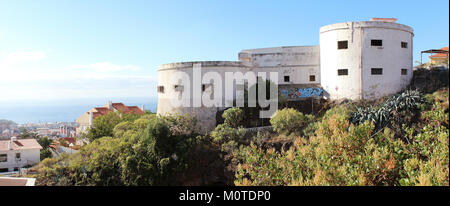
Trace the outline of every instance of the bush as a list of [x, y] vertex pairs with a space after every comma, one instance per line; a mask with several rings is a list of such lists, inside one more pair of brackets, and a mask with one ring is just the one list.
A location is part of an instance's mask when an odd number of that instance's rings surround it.
[[235, 107], [232, 107], [232, 108], [225, 110], [222, 116], [224, 119], [224, 124], [225, 124], [233, 128], [238, 128], [239, 126], [243, 126], [244, 114], [243, 110], [239, 108]]
[[[98, 186], [119, 185], [178, 185], [183, 173], [188, 167], [187, 156], [198, 142], [196, 136], [181, 134], [173, 134], [170, 129], [170, 123], [164, 118], [157, 117], [153, 119], [142, 118], [132, 122], [128, 120], [118, 124], [114, 128], [114, 133], [115, 137], [102, 137], [81, 148], [78, 153], [67, 155], [51, 159], [46, 159], [40, 163], [36, 168], [38, 173], [36, 176], [38, 185], [94, 185]], [[181, 122], [170, 122], [180, 126]]]
[[395, 131], [388, 128], [375, 132], [375, 125], [369, 121], [356, 125], [349, 123], [349, 109], [344, 106], [334, 108], [326, 113], [318, 123], [314, 134], [308, 138], [296, 138], [293, 142], [293, 146], [288, 149], [278, 152], [273, 148], [266, 149], [260, 148], [253, 144], [241, 148], [237, 153], [241, 163], [238, 165], [235, 184], [240, 185], [392, 185], [449, 185], [449, 143], [448, 114], [444, 112], [444, 108], [439, 101], [428, 111], [421, 112], [425, 127], [408, 127], [404, 125], [402, 130], [411, 142], [405, 141], [395, 137]]
[[99, 138], [107, 136], [111, 137], [114, 136], [114, 129], [116, 125], [122, 122], [127, 121], [132, 122], [141, 117], [143, 115], [131, 114], [124, 114], [120, 112], [109, 112], [108, 114], [100, 116], [94, 119], [92, 127], [89, 130], [87, 134], [87, 138], [91, 141], [92, 141]]
[[290, 108], [286, 108], [276, 112], [276, 114], [270, 119], [270, 123], [271, 123], [274, 130], [275, 131], [281, 134], [287, 134], [285, 135], [294, 134], [292, 133], [298, 134], [301, 130], [301, 128], [305, 126], [313, 117], [310, 115], [306, 115], [306, 116], [302, 113], [294, 109]]

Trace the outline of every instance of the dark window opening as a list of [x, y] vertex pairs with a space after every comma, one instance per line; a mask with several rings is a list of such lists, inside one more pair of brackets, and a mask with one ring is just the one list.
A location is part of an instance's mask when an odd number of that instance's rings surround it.
[[371, 74], [374, 75], [382, 75], [382, 68], [372, 68], [371, 70]]
[[14, 167], [14, 170], [15, 172], [20, 170], [19, 169], [18, 167]]
[[290, 80], [290, 76], [284, 76], [284, 82], [289, 82]]
[[206, 89], [206, 85], [204, 84], [202, 84], [202, 91], [204, 92]]
[[348, 49], [348, 41], [338, 41], [338, 49]]
[[164, 93], [164, 86], [158, 86], [158, 88], [157, 88], [159, 93]]
[[371, 46], [382, 46], [382, 40], [377, 40], [373, 39], [372, 41], [371, 39]]
[[407, 75], [407, 69], [401, 69], [401, 75]]
[[348, 75], [348, 69], [338, 69], [338, 76]]
[[406, 42], [401, 42], [401, 48], [408, 48], [408, 43]]
[[4, 172], [8, 172], [9, 171], [8, 168], [0, 168], [0, 173]]
[[21, 158], [21, 154], [20, 153], [16, 153], [16, 158], [19, 159]]
[[315, 81], [315, 75], [311, 75], [310, 74], [309, 79], [311, 82]]
[[0, 154], [0, 162], [7, 162], [7, 154]]

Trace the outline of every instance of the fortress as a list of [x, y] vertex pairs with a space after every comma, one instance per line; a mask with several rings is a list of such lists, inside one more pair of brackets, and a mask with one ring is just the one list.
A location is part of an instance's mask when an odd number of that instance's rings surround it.
[[[409, 84], [412, 78], [413, 62], [412, 50], [413, 44], [413, 29], [408, 26], [396, 23], [396, 19], [373, 18], [369, 21], [337, 23], [320, 27], [320, 46], [292, 46], [243, 50], [238, 54], [239, 61], [219, 61], [185, 62], [160, 65], [158, 69], [158, 114], [190, 113], [196, 116], [202, 128], [206, 131], [213, 129], [216, 125], [216, 113], [226, 108], [223, 104], [216, 107], [173, 107], [170, 99], [180, 98], [187, 88], [192, 95], [194, 86], [186, 88], [173, 83], [171, 79], [176, 72], [181, 71], [185, 72], [190, 78], [196, 80], [193, 76], [193, 67], [201, 64], [201, 75], [213, 71], [224, 77], [226, 72], [258, 72], [278, 72], [278, 80], [279, 94], [291, 100], [295, 100], [312, 97], [319, 97], [333, 100], [346, 99], [354, 100], [367, 99], [374, 99], [399, 92]], [[215, 86], [212, 82], [201, 82], [202, 95], [210, 95], [214, 96]], [[232, 89], [237, 93], [242, 90], [237, 89], [240, 85], [236, 84]], [[227, 89], [222, 81], [222, 94]], [[224, 102], [233, 100], [224, 98]]]

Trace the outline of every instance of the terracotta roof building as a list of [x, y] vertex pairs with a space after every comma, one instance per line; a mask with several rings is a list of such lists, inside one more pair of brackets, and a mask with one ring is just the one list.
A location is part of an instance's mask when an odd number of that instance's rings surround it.
[[145, 114], [144, 110], [136, 106], [126, 106], [125, 104], [121, 103], [112, 103], [110, 100], [107, 104], [102, 107], [95, 107], [91, 109], [87, 112], [83, 113], [76, 121], [79, 125], [76, 132], [79, 134], [86, 132], [88, 128], [93, 125], [92, 124], [94, 119], [100, 116], [106, 115], [110, 112], [115, 112], [117, 111], [121, 112], [125, 114]]
[[429, 57], [431, 65], [432, 64], [448, 64], [449, 59], [449, 55], [448, 50], [449, 52], [449, 48], [448, 46], [440, 49], [441, 50], [447, 51], [447, 53], [437, 53]]
[[40, 162], [40, 151], [42, 148], [40, 144], [38, 143], [36, 139], [17, 139], [16, 137], [13, 137], [9, 140], [0, 140], [0, 172], [10, 172], [19, 171], [20, 168], [27, 166], [31, 166], [36, 164]]

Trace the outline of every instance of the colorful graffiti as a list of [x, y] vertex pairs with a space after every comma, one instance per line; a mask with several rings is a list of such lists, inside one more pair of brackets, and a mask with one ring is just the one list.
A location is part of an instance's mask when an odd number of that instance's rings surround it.
[[290, 88], [288, 89], [282, 89], [281, 91], [281, 95], [282, 95], [289, 99], [307, 98], [310, 97], [317, 97], [322, 96], [323, 92], [323, 89], [321, 88]]

